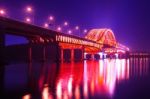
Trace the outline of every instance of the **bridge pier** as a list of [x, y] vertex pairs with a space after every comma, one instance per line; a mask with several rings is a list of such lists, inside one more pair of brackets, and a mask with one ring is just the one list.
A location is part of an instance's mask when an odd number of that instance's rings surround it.
[[1, 48], [0, 55], [0, 63], [3, 63], [4, 62], [5, 50], [5, 33], [4, 35], [5, 32], [4, 31], [0, 31], [0, 50]]
[[71, 61], [74, 61], [74, 53], [75, 55], [74, 50], [72, 47], [71, 52]]
[[101, 52], [99, 53], [98, 54], [100, 59], [103, 59], [103, 53]]
[[[32, 62], [34, 58], [33, 57], [33, 44], [32, 40], [29, 40], [28, 49], [28, 61], [31, 62]], [[42, 59], [40, 60], [45, 61], [46, 59], [46, 45], [44, 45], [46, 44], [42, 45], [42, 53], [41, 51], [42, 55]], [[37, 52], [36, 54], [38, 54]], [[35, 50], [35, 49], [34, 48], [34, 50]]]
[[91, 60], [95, 60], [95, 55], [93, 54], [91, 54]]
[[0, 93], [1, 91], [0, 96], [3, 96], [4, 94], [4, 80], [5, 66], [5, 34], [4, 33], [6, 32], [2, 31], [1, 27], [0, 30]]
[[69, 48], [64, 48], [60, 47], [60, 52], [61, 52], [59, 60], [62, 62], [67, 61], [80, 61], [84, 59], [84, 50], [80, 48], [81, 49]]
[[43, 50], [43, 54], [42, 61], [46, 61], [46, 45], [44, 43], [43, 47], [42, 52]]
[[28, 50], [28, 61], [31, 62], [32, 62], [32, 43], [29, 39]]
[[85, 51], [83, 54], [84, 59], [88, 59], [86, 58], [87, 54]]
[[82, 55], [81, 60], [84, 60], [84, 48], [82, 48]]
[[61, 56], [60, 61], [63, 62], [64, 60], [64, 49], [63, 48], [59, 49], [61, 50], [61, 55], [60, 58]]

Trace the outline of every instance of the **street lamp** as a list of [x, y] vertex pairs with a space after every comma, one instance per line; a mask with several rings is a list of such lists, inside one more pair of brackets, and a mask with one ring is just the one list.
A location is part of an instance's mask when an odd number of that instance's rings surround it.
[[48, 26], [48, 23], [45, 23], [44, 26], [46, 28], [48, 28], [49, 24]]
[[31, 23], [31, 19], [28, 17], [24, 20], [28, 23]]
[[61, 26], [57, 27], [57, 31], [61, 31], [63, 29], [60, 27]]
[[3, 16], [7, 13], [3, 10], [5, 9], [0, 9], [0, 16]]
[[79, 26], [76, 26], [75, 29], [78, 30], [79, 30]]
[[55, 20], [54, 16], [50, 15], [48, 18], [48, 24], [50, 29], [54, 30], [55, 29], [54, 22], [54, 18]]
[[70, 30], [68, 30], [68, 34], [72, 34], [72, 31]]
[[68, 22], [66, 20], [64, 23], [64, 26], [68, 26]]
[[27, 6], [26, 8], [26, 12], [31, 13], [33, 10], [31, 6]]
[[54, 17], [53, 16], [49, 16], [49, 20], [52, 21], [54, 20]]
[[80, 31], [79, 26], [75, 26], [75, 29], [78, 36], [80, 36]]
[[85, 30], [82, 32], [87, 33], [87, 29], [83, 29]]
[[[25, 15], [26, 15], [26, 17], [29, 17], [25, 19], [27, 23], [28, 22], [28, 23], [31, 23], [31, 19], [32, 19], [32, 24], [34, 24], [34, 11], [32, 6], [27, 6], [25, 7], [25, 12], [26, 14]], [[29, 18], [30, 17], [30, 18]]]

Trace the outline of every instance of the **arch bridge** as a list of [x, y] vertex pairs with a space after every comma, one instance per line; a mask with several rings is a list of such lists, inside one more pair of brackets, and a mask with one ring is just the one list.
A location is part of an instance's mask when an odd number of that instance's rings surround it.
[[[68, 49], [71, 50], [69, 55], [71, 60], [74, 60], [75, 52], [76, 54], [75, 49], [79, 49], [81, 53], [80, 55], [82, 60], [84, 57], [84, 53], [97, 53], [102, 51], [106, 51], [109, 49], [119, 49], [124, 51], [128, 51], [128, 48], [118, 43], [115, 38], [114, 33], [109, 29], [94, 29], [90, 31], [89, 32], [85, 37], [86, 38], [83, 38], [71, 35], [62, 33], [57, 31], [55, 31], [37, 26], [30, 24], [25, 23], [3, 17], [0, 17], [0, 48], [4, 50], [0, 52], [0, 53], [2, 57], [5, 56], [3, 52], [6, 47], [5, 44], [5, 35], [8, 34], [19, 36], [26, 38], [28, 41], [28, 50], [29, 62], [30, 60], [31, 62], [33, 53], [34, 53], [33, 46], [38, 45], [38, 46], [42, 46], [42, 56], [44, 61], [48, 55], [46, 54], [52, 50], [54, 50], [54, 53], [53, 58], [55, 58], [55, 60], [64, 60], [64, 54], [65, 56], [64, 50]], [[54, 46], [47, 50], [46, 46]]]

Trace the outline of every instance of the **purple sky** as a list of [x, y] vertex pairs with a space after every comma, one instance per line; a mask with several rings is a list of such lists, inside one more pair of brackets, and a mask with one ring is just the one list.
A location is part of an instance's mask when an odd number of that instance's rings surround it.
[[53, 14], [56, 18], [56, 24], [61, 24], [66, 20], [70, 22], [70, 26], [72, 29], [75, 25], [79, 25], [82, 29], [87, 28], [87, 29], [96, 28], [109, 28], [113, 30], [118, 41], [119, 42], [127, 46], [132, 50], [145, 50], [150, 51], [150, 2], [145, 2], [149, 0], [0, 0], [0, 8], [5, 8], [10, 18], [14, 18], [19, 20], [23, 20], [24, 16], [27, 16], [24, 12], [24, 8], [28, 5], [32, 5], [34, 8], [34, 19], [36, 24], [41, 25], [45, 22], [46, 22], [48, 16]]

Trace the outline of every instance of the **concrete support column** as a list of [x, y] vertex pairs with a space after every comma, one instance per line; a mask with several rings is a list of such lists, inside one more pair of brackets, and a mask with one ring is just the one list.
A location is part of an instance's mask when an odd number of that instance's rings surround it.
[[46, 45], [44, 45], [43, 48], [43, 59], [41, 60], [46, 61]]
[[5, 58], [4, 55], [5, 57], [4, 53], [5, 55], [5, 36], [4, 31], [0, 31], [0, 50], [1, 48], [0, 53], [0, 62], [4, 62]]
[[28, 61], [31, 62], [32, 62], [32, 43], [33, 42], [29, 41], [28, 50]]
[[103, 59], [103, 54], [104, 53], [100, 52], [98, 54], [100, 57], [100, 59]]
[[82, 53], [81, 60], [84, 60], [84, 48], [80, 49], [82, 50]]
[[104, 59], [108, 58], [107, 57], [107, 54], [105, 52], [103, 55]]
[[[5, 72], [5, 33], [4, 35], [5, 32], [4, 31], [0, 31], [0, 96], [2, 96], [3, 98], [4, 92], [4, 78], [5, 74], [4, 76]], [[0, 30], [2, 30], [1, 27]]]
[[83, 56], [84, 58], [82, 59], [88, 59], [86, 57], [87, 53], [86, 52], [82, 53], [85, 54]]
[[74, 61], [74, 49], [71, 49], [71, 61]]
[[94, 60], [95, 60], [94, 54], [91, 54], [91, 59]]
[[[59, 63], [61, 55], [61, 46], [60, 48], [59, 43], [56, 43], [55, 48], [56, 46], [56, 54], [54, 60], [55, 62], [56, 60], [56, 64], [57, 62], [59, 66]], [[53, 55], [53, 57], [54, 57], [54, 56]]]
[[64, 60], [64, 50], [65, 49], [61, 48], [61, 62], [65, 61]]

